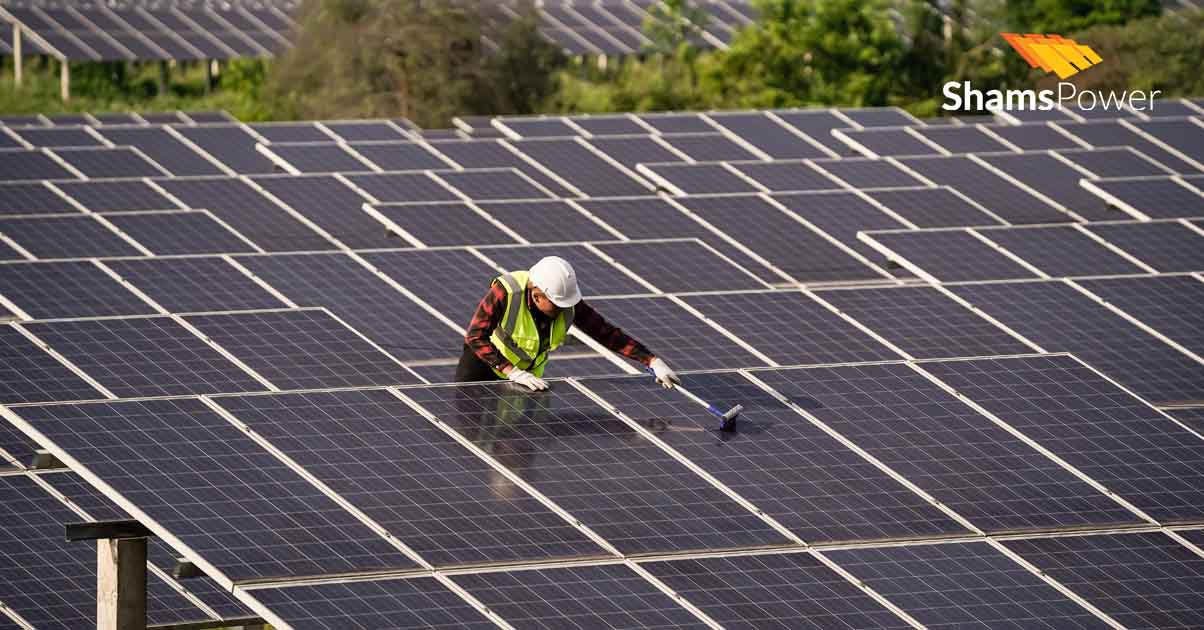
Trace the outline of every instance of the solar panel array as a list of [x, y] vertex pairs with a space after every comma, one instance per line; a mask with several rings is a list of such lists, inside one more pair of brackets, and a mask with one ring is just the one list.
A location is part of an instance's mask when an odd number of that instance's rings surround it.
[[[1071, 112], [930, 124], [893, 108], [461, 119], [454, 134], [430, 133], [398, 120], [242, 124], [229, 118], [10, 120], [0, 131], [15, 143], [0, 160], [0, 415], [0, 491], [11, 527], [0, 538], [0, 623], [42, 629], [87, 626], [95, 584], [89, 548], [44, 535], [73, 520], [137, 518], [154, 532], [150, 617], [157, 623], [261, 616], [278, 628], [651, 627], [1195, 627], [1204, 572], [1204, 167], [1204, 122], [1186, 100], [1154, 120], [1132, 111], [1105, 121]], [[535, 395], [504, 383], [451, 384], [467, 323], [493, 276], [556, 254], [574, 263], [587, 302], [683, 372], [689, 391], [722, 409], [744, 405], [734, 433], [687, 396], [662, 390], [635, 365], [577, 336], [548, 365], [553, 390]], [[203, 567], [206, 578], [176, 581], [169, 576], [177, 557]], [[72, 470], [33, 469], [35, 451], [48, 449]], [[608, 2], [555, 11], [597, 19]]]

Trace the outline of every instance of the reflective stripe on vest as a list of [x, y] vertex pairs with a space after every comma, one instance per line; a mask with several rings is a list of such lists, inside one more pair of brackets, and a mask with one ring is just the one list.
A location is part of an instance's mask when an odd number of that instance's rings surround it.
[[[562, 310], [553, 322], [546, 340], [540, 337], [526, 298], [527, 272], [522, 271], [501, 275], [498, 279], [507, 291], [507, 301], [503, 318], [491, 335], [490, 340], [506, 359], [516, 366], [538, 376], [542, 374], [548, 358], [548, 352], [562, 345], [568, 328], [573, 320], [575, 309], [571, 307]], [[534, 348], [523, 348], [515, 337], [516, 331], [521, 331], [530, 346], [532, 340], [537, 340]], [[504, 375], [498, 370], [494, 370], [500, 376]]]

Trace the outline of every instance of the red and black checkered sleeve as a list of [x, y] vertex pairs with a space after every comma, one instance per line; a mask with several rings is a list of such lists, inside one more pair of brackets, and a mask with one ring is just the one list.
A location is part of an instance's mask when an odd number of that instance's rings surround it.
[[466, 343], [481, 361], [495, 369], [501, 370], [511, 364], [489, 340], [493, 331], [500, 323], [504, 314], [507, 293], [499, 280], [493, 280], [490, 290], [481, 300], [468, 326], [465, 338]]
[[609, 323], [592, 307], [582, 301], [575, 308], [573, 324], [594, 339], [609, 349], [631, 359], [646, 365], [650, 363], [654, 356], [650, 350], [638, 341], [625, 333], [619, 328]]

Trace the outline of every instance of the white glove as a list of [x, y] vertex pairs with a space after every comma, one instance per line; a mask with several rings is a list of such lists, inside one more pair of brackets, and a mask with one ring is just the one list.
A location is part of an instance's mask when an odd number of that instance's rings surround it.
[[656, 381], [662, 385], [665, 389], [671, 389], [676, 385], [681, 385], [681, 378], [667, 364], [667, 363], [658, 357], [652, 360], [649, 366], [655, 375]]
[[548, 383], [541, 378], [527, 371], [514, 367], [507, 373], [507, 378], [511, 381], [524, 386], [533, 391], [540, 391], [549, 389]]

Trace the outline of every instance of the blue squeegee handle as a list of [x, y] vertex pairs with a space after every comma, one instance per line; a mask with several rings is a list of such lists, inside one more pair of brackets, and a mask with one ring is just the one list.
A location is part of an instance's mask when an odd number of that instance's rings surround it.
[[[712, 404], [699, 398], [691, 393], [681, 390], [689, 397], [704, 405], [709, 412], [722, 419], [724, 418], [724, 412], [717, 408]], [[652, 368], [645, 366], [645, 372], [651, 375], [655, 376], [655, 372]]]

